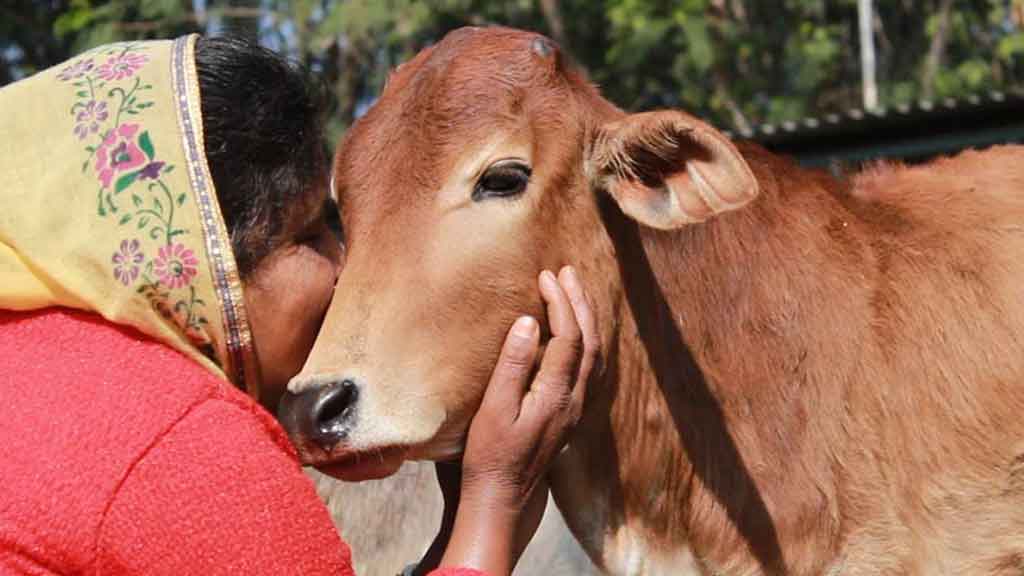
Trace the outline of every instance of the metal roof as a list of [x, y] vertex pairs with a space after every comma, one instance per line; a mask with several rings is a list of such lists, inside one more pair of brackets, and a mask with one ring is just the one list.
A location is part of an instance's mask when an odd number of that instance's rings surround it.
[[754, 140], [774, 151], [796, 157], [801, 163], [810, 166], [825, 166], [835, 161], [857, 162], [875, 158], [899, 158], [910, 161], [925, 159], [940, 154], [951, 154], [968, 147], [984, 147], [999, 143], [1024, 142], [1024, 93], [992, 91], [959, 99], [948, 98], [940, 101], [919, 101], [911, 105], [871, 110], [851, 109], [842, 114], [832, 114], [777, 124], [761, 124], [746, 132], [730, 131], [730, 137]]

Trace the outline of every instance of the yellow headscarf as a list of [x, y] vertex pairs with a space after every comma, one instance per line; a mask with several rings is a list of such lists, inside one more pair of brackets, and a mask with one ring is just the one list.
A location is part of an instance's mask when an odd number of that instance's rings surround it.
[[0, 90], [0, 308], [21, 311], [61, 305], [95, 312], [117, 324], [132, 326], [190, 356], [206, 368], [257, 395], [258, 378], [239, 276], [204, 154], [203, 127], [194, 55], [196, 35], [175, 40], [122, 43], [103, 46]]

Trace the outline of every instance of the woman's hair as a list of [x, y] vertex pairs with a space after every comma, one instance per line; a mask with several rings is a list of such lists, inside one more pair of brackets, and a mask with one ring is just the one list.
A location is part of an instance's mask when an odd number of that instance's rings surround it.
[[283, 225], [290, 211], [309, 204], [302, 198], [317, 186], [326, 185], [327, 154], [321, 129], [326, 103], [325, 92], [305, 68], [243, 38], [225, 36], [199, 39], [195, 50], [205, 137], [206, 156], [240, 273], [244, 279], [255, 270], [263, 259], [279, 245]]

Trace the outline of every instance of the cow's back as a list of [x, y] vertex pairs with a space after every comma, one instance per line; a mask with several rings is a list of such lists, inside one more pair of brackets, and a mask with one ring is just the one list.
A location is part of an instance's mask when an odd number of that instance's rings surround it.
[[847, 470], [848, 489], [840, 495], [851, 531], [844, 563], [883, 571], [886, 557], [902, 568], [914, 567], [921, 573], [1021, 574], [1024, 564], [1024, 310], [1024, 147], [1006, 146], [983, 152], [972, 151], [917, 167], [878, 165], [855, 178], [848, 206], [858, 219], [872, 248], [873, 264], [864, 271], [868, 279], [869, 335], [860, 373], [846, 389], [852, 441], [845, 456], [858, 464]]

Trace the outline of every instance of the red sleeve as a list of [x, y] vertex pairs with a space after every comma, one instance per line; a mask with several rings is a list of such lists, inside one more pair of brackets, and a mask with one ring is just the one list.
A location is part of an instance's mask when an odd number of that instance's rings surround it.
[[487, 576], [487, 574], [474, 569], [460, 568], [442, 568], [431, 572], [426, 576]]
[[226, 574], [268, 575], [289, 574], [353, 576], [349, 549], [337, 533], [327, 511], [295, 460], [276, 442], [252, 412], [225, 400], [209, 400], [192, 409], [138, 459], [110, 502], [98, 535], [97, 574]]

